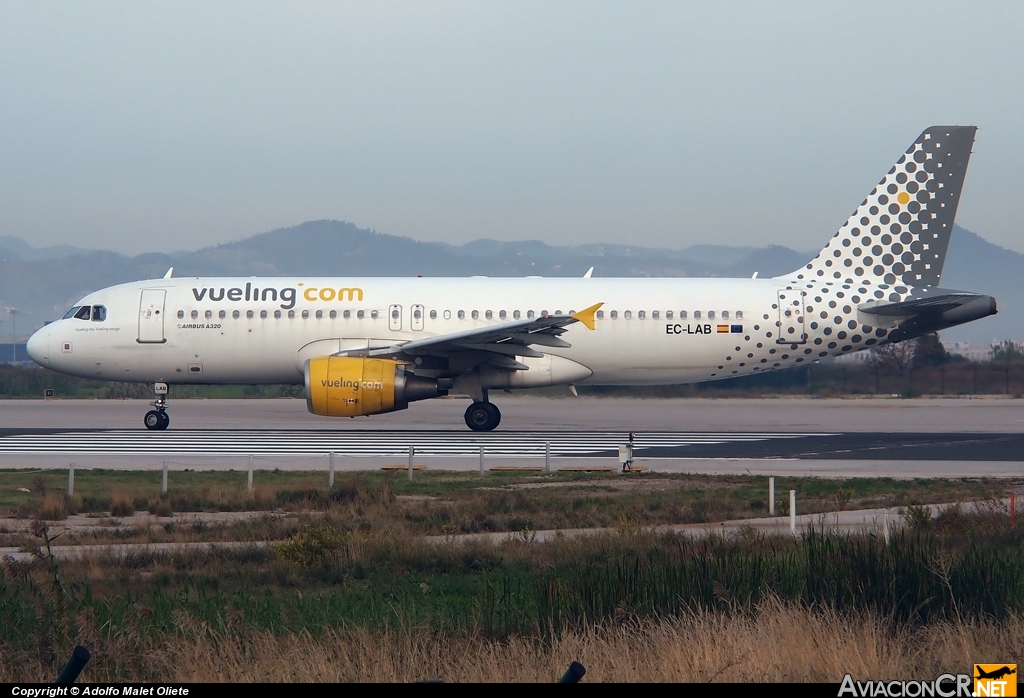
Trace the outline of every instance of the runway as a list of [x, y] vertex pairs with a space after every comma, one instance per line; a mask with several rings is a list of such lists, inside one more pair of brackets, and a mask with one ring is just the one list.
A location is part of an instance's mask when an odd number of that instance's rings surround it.
[[[251, 454], [279, 456], [319, 455], [334, 452], [345, 457], [393, 457], [407, 455], [411, 446], [420, 457], [478, 457], [481, 448], [490, 456], [533, 458], [549, 453], [554, 457], [617, 456], [619, 445], [628, 442], [628, 434], [607, 432], [495, 432], [482, 434], [466, 431], [321, 431], [183, 430], [162, 432], [97, 430], [93, 431], [11, 435], [0, 437], [0, 456], [36, 454], [76, 454], [118, 456], [148, 455], [191, 456], [235, 456]], [[792, 433], [685, 433], [653, 432], [635, 434], [634, 452], [652, 457], [678, 457], [692, 447], [705, 452], [728, 453], [730, 445], [761, 443], [763, 452], [794, 449], [773, 449], [765, 443], [812, 438], [824, 435]]]
[[551, 399], [503, 396], [500, 403], [505, 418], [498, 430], [488, 433], [471, 432], [460, 423], [465, 400], [437, 400], [414, 405], [408, 411], [355, 420], [331, 420], [308, 415], [301, 400], [183, 400], [172, 404], [172, 426], [165, 432], [150, 432], [140, 426], [143, 401], [0, 401], [0, 469], [82, 467], [127, 469], [160, 467], [166, 459], [172, 468], [245, 468], [251, 454], [258, 468], [323, 468], [332, 452], [340, 469], [370, 469], [407, 463], [409, 448], [414, 447], [416, 463], [435, 469], [477, 469], [482, 447], [487, 467], [551, 464], [552, 468], [587, 465], [610, 467], [619, 465], [618, 450], [634, 430], [634, 459], [652, 470], [709, 473], [811, 474], [833, 477], [890, 475], [895, 477], [964, 476], [1021, 477], [1024, 473], [1024, 400], [823, 400], [807, 399], [719, 400]]

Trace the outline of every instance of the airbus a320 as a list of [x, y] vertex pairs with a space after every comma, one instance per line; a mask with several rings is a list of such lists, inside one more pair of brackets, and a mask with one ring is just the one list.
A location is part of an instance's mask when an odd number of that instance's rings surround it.
[[168, 386], [194, 384], [304, 384], [309, 412], [326, 417], [354, 417], [403, 410], [412, 402], [457, 393], [472, 399], [464, 418], [470, 429], [484, 431], [497, 428], [501, 416], [490, 392], [560, 385], [637, 385], [694, 383], [773, 371], [907, 339], [995, 314], [996, 302], [989, 296], [940, 287], [940, 277], [977, 128], [937, 125], [923, 131], [815, 258], [789, 274], [764, 279], [566, 278], [170, 278], [117, 285], [86, 295], [60, 319], [38, 330], [28, 341], [28, 353], [39, 365], [74, 376], [152, 384], [156, 397], [143, 422], [148, 429], [168, 428]]

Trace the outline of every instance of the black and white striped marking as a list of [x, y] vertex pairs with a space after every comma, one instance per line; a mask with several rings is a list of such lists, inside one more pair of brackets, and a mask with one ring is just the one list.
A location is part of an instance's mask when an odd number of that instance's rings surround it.
[[[0, 436], [0, 454], [180, 455], [195, 456], [218, 455], [302, 455], [336, 453], [346, 456], [398, 456], [407, 454], [411, 445], [419, 456], [477, 457], [481, 445], [487, 454], [506, 457], [535, 457], [544, 455], [547, 443], [553, 457], [589, 456], [605, 453], [617, 453], [619, 446], [628, 442], [628, 433], [600, 432], [497, 432], [485, 434], [457, 431], [312, 431], [170, 430], [163, 433], [138, 430], [106, 431]], [[647, 449], [790, 439], [829, 435], [817, 433], [750, 433], [647, 432], [635, 434], [634, 448], [638, 455]]]

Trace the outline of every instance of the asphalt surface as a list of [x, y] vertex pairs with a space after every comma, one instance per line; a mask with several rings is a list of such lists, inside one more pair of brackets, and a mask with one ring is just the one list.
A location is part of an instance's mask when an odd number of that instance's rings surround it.
[[358, 419], [324, 419], [307, 413], [304, 400], [171, 400], [171, 427], [163, 433], [144, 430], [140, 419], [149, 407], [145, 401], [0, 401], [0, 468], [66, 468], [72, 460], [77, 467], [154, 468], [169, 460], [169, 468], [244, 469], [251, 454], [257, 468], [325, 469], [332, 451], [339, 469], [368, 469], [407, 464], [409, 446], [414, 446], [416, 464], [438, 469], [478, 469], [480, 447], [484, 448], [487, 467], [536, 465], [617, 467], [619, 446], [635, 431], [635, 461], [654, 470], [720, 473], [802, 474], [835, 477], [890, 475], [894, 477], [963, 476], [1019, 477], [1024, 474], [1024, 401], [1011, 399], [680, 399], [544, 398], [498, 395], [494, 399], [504, 413], [501, 427], [490, 433], [473, 433], [463, 425], [462, 414], [469, 401], [452, 399], [415, 403], [407, 411]]

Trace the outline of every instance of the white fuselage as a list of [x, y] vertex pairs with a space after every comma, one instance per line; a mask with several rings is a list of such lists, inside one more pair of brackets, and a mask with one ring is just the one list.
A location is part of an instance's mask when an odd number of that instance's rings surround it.
[[[67, 318], [46, 325], [31, 338], [29, 352], [37, 362], [63, 373], [106, 380], [178, 384], [302, 384], [304, 360], [316, 355], [464, 331], [542, 314], [571, 313], [603, 301], [593, 332], [577, 322], [563, 336], [571, 348], [542, 348], [545, 354], [571, 360], [593, 373], [567, 382], [593, 384], [666, 384], [706, 381], [776, 369], [861, 349], [880, 340], [855, 306], [878, 289], [821, 282], [794, 290], [793, 282], [774, 279], [431, 278], [172, 278], [124, 284], [91, 293], [78, 304], [106, 308], [103, 320]], [[779, 294], [800, 298], [791, 313]], [[780, 331], [795, 342], [778, 343]]]

